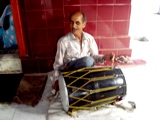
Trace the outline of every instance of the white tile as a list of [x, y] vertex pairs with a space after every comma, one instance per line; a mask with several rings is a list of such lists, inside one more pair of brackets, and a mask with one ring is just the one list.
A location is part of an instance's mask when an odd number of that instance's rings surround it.
[[7, 70], [7, 73], [17, 73], [18, 72], [19, 73], [20, 72], [21, 74], [22, 70], [21, 61], [18, 55], [19, 54], [3, 54], [5, 55], [0, 55], [0, 73], [5, 73], [5, 75]]
[[18, 109], [15, 113], [15, 114], [12, 120], [46, 120], [46, 115], [44, 114], [39, 114], [30, 112], [18, 111]]
[[49, 80], [48, 79], [43, 93], [43, 94], [41, 99], [37, 105], [33, 107], [31, 106], [25, 105], [21, 104], [23, 105], [18, 105], [15, 111], [15, 113], [13, 117], [13, 120], [46, 120], [46, 117], [48, 112], [48, 108], [50, 103], [49, 102], [46, 98], [51, 94], [51, 85]]
[[17, 105], [15, 104], [7, 105], [9, 104], [0, 104], [0, 120], [12, 120], [15, 110], [15, 109]]
[[13, 120], [46, 120], [46, 116], [47, 110], [49, 108], [43, 107], [33, 107], [25, 105], [19, 105], [15, 111], [15, 113], [13, 117]]

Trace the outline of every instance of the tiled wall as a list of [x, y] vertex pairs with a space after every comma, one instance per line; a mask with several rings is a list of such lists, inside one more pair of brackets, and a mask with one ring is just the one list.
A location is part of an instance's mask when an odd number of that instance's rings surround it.
[[[131, 56], [131, 50], [129, 47], [130, 41], [130, 37], [128, 36], [129, 24], [130, 20], [131, 0], [11, 0], [11, 5], [12, 5], [14, 20], [15, 18], [16, 29], [23, 31], [23, 36], [17, 32], [18, 37], [19, 37], [18, 41], [20, 50], [20, 55], [23, 69], [24, 73], [28, 73], [47, 72], [53, 69], [53, 64], [56, 51], [56, 47], [58, 39], [63, 35], [69, 31], [69, 26], [68, 17], [71, 11], [80, 10], [86, 14], [88, 22], [86, 27], [85, 31], [93, 35], [98, 45], [100, 54], [114, 52], [117, 56], [122, 55], [126, 55]], [[18, 10], [20, 14], [20, 18], [15, 11]]]

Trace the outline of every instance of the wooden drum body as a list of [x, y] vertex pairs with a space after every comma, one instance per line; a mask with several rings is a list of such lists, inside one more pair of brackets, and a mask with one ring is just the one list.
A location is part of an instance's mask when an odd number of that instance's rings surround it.
[[99, 107], [108, 104], [114, 103], [123, 99], [126, 95], [126, 83], [125, 78], [120, 68], [114, 67], [93, 67], [89, 68], [84, 68], [77, 70], [72, 71], [64, 72], [60, 75], [59, 80], [60, 95], [63, 107], [66, 112], [68, 112], [79, 109], [87, 109]]

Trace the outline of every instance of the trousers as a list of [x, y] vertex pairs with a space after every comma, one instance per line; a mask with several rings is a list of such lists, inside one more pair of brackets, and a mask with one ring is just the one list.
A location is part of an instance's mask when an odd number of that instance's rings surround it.
[[65, 69], [65, 71], [68, 70], [75, 70], [86, 67], [90, 67], [94, 66], [95, 62], [95, 61], [92, 57], [88, 56], [81, 58], [70, 62], [68, 63]]
[[[72, 70], [75, 70], [86, 67], [90, 67], [94, 66], [95, 62], [95, 61], [92, 57], [88, 56], [86, 57], [85, 57], [72, 61], [68, 63], [64, 70], [61, 70], [61, 72]], [[59, 91], [58, 81], [57, 79], [52, 87], [52, 92], [54, 95], [58, 92], [56, 91]]]

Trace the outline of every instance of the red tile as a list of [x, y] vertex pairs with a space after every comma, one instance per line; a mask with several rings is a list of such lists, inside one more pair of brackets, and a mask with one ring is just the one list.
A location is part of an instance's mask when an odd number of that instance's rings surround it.
[[65, 24], [65, 34], [66, 34], [71, 31], [70, 28], [70, 24], [71, 23], [67, 22]]
[[89, 33], [93, 36], [97, 35], [96, 34], [96, 22], [87, 22], [86, 26], [84, 30], [85, 31]]
[[80, 0], [64, 0], [64, 5], [71, 5], [80, 4]]
[[27, 44], [29, 44], [29, 33], [28, 29], [23, 29], [24, 35], [24, 39], [28, 41], [24, 42]]
[[49, 45], [51, 46], [43, 45], [39, 46], [35, 45], [34, 47], [33, 45], [32, 51], [33, 49], [32, 53], [33, 51], [33, 56], [36, 57], [48, 57], [53, 56], [53, 46]]
[[99, 50], [99, 38], [97, 38], [93, 36], [97, 44]]
[[45, 9], [63, 9], [63, 0], [44, 0], [45, 4], [44, 2], [45, 6]]
[[80, 10], [80, 6], [64, 6], [64, 13], [65, 17], [64, 15], [65, 18], [65, 22], [69, 22], [69, 17], [72, 12]]
[[30, 30], [29, 32], [30, 38], [30, 42], [32, 46], [39, 45], [43, 45], [48, 44], [47, 35], [47, 31], [44, 29], [38, 29], [34, 30]]
[[81, 6], [81, 11], [83, 11], [87, 18], [87, 21], [95, 21], [96, 19], [97, 6], [93, 5], [89, 5], [91, 6]]
[[44, 0], [25, 0], [25, 6], [26, 10], [44, 10]]
[[129, 48], [130, 44], [130, 37], [129, 36], [127, 37], [116, 37], [115, 46], [115, 48]]
[[57, 44], [59, 40], [60, 39], [54, 38], [53, 39], [51, 43], [54, 51], [55, 50], [57, 49]]
[[27, 18], [26, 12], [24, 11], [22, 11], [21, 14], [21, 18], [22, 22], [21, 20], [22, 24], [22, 27], [28, 29]]
[[[87, 24], [85, 30], [97, 38], [95, 39], [99, 48], [100, 46], [99, 52], [105, 54], [113, 52], [117, 55], [131, 55], [131, 49], [127, 47], [129, 47], [129, 42], [130, 42], [128, 37], [118, 37], [124, 35], [128, 35], [130, 8], [130, 4], [131, 0], [59, 0], [58, 1], [54, 0], [26, 0], [22, 1], [19, 1], [20, 5], [20, 10], [24, 10], [18, 12], [22, 13], [22, 24], [24, 31], [24, 36], [26, 40], [27, 50], [29, 54], [30, 58], [22, 58], [22, 67], [24, 73], [31, 73], [46, 72], [52, 70], [53, 63], [56, 50], [57, 46], [56, 45], [59, 37], [63, 35], [64, 31], [66, 32], [70, 32], [70, 29], [68, 21], [69, 15], [72, 12], [78, 10], [83, 10], [86, 14], [89, 22]], [[113, 30], [116, 37], [115, 49], [112, 49], [113, 42], [114, 41], [110, 40], [114, 38], [105, 38], [112, 35]], [[114, 9], [115, 13], [113, 14], [111, 7], [115, 2], [117, 3]], [[114, 20], [122, 20], [120, 21], [114, 21], [114, 25], [111, 21], [106, 20], [112, 20], [112, 15], [114, 15]], [[17, 10], [17, 5], [12, 8]], [[26, 18], [24, 11], [26, 7]], [[17, 22], [18, 16], [16, 14], [17, 18], [14, 18]], [[106, 37], [101, 39], [97, 37]], [[64, 1], [65, 5], [63, 5], [63, 1]], [[122, 8], [121, 6], [126, 6]], [[61, 9], [64, 7], [64, 10]], [[106, 8], [103, 6], [107, 6]], [[95, 9], [98, 8], [99, 10]], [[15, 27], [18, 29], [20, 28]], [[36, 57], [38, 58], [31, 58]], [[29, 32], [28, 30], [29, 27]], [[20, 33], [22, 32], [17, 32]]]
[[115, 47], [115, 38], [113, 37], [106, 37], [108, 38], [103, 38], [99, 39], [99, 48], [102, 49], [114, 49]]
[[98, 4], [113, 4], [115, 0], [98, 0]]
[[135, 64], [131, 62], [132, 63], [128, 62], [130, 63], [123, 63], [115, 62], [118, 63], [118, 66], [135, 66]]
[[125, 3], [130, 4], [131, 2], [131, 0], [115, 0], [115, 3]]
[[111, 4], [110, 6], [108, 5], [106, 6], [98, 6], [98, 9], [97, 20], [112, 20], [113, 18], [113, 7]]
[[97, 36], [111, 36], [112, 34], [112, 22], [97, 22]]
[[99, 49], [99, 54], [104, 54], [102, 55], [114, 53], [116, 57], [118, 53], [117, 49]]
[[113, 20], [126, 20], [130, 19], [130, 15], [131, 9], [130, 5], [115, 5], [114, 8]]
[[27, 74], [28, 73], [38, 73], [39, 72], [38, 67], [38, 63], [37, 59], [25, 58], [21, 58], [22, 67], [23, 73]]
[[17, 1], [19, 2], [19, 6], [20, 10], [25, 10], [25, 2], [26, 1], [22, 0]]
[[53, 58], [56, 54], [57, 48], [57, 44], [59, 39], [55, 38], [53, 38], [53, 42], [52, 46], [53, 44], [52, 48], [53, 52]]
[[54, 39], [55, 43], [53, 45], [53, 50], [52, 48], [53, 52], [53, 57], [57, 56], [56, 55], [57, 49], [57, 43], [59, 39], [57, 40], [55, 37]]
[[56, 27], [60, 28], [58, 27], [64, 27], [64, 19], [63, 10], [47, 10], [46, 13], [46, 17], [47, 27], [50, 28], [58, 28]]
[[44, 59], [39, 59], [38, 61], [39, 65], [39, 69], [40, 73], [45, 73], [49, 72], [53, 70], [53, 61], [54, 63], [53, 58], [46, 58]]
[[48, 40], [50, 45], [51, 42], [51, 44], [55, 43], [54, 39], [57, 39], [56, 42], [57, 44], [57, 41], [60, 37], [64, 36], [64, 28], [55, 28], [53, 29], [49, 29], [47, 30], [48, 34]]
[[126, 56], [127, 56], [131, 57], [132, 49], [128, 48], [124, 49], [118, 49], [118, 56], [123, 56], [121, 55]]
[[31, 12], [27, 12], [27, 16], [28, 24], [29, 29], [34, 28], [46, 28], [46, 20], [44, 11], [29, 11]]
[[80, 4], [97, 4], [97, 0], [80, 0]]
[[133, 63], [136, 65], [143, 65], [147, 63], [148, 62], [142, 59], [136, 59], [132, 61], [134, 62]]
[[[27, 56], [31, 56], [30, 57], [34, 54], [32, 54], [30, 42], [29, 33], [28, 29], [23, 29], [24, 33], [24, 38], [25, 42], [24, 40], [26, 46], [27, 54]], [[25, 54], [25, 56], [26, 56], [26, 55]]]
[[113, 35], [127, 35], [128, 33], [129, 28], [128, 25], [128, 21], [118, 21], [116, 22], [117, 21], [113, 22]]

